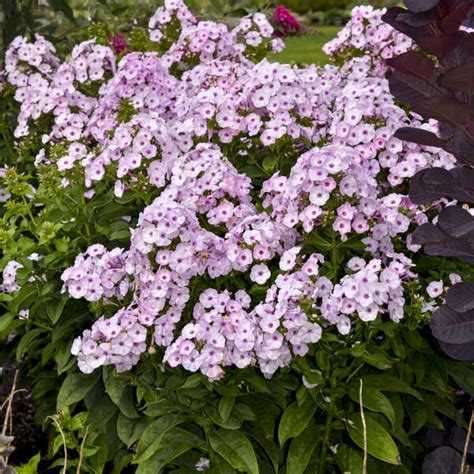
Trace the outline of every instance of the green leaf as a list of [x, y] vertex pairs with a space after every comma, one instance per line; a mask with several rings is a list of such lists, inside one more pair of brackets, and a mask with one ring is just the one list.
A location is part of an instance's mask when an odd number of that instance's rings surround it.
[[359, 452], [352, 448], [347, 444], [343, 444], [338, 447], [335, 457], [337, 463], [340, 468], [341, 472], [353, 474], [363, 474], [363, 460], [362, 456]]
[[317, 249], [324, 251], [328, 251], [332, 248], [332, 244], [326, 240], [320, 235], [317, 234], [315, 230], [306, 238], [306, 243], [313, 246]]
[[6, 313], [1, 316], [0, 317], [0, 332], [1, 332], [8, 328], [8, 327], [14, 318], [14, 315], [11, 313]]
[[62, 295], [61, 297], [51, 300], [46, 303], [46, 311], [49, 318], [53, 324], [56, 324], [60, 317], [63, 311], [65, 305], [68, 299], [66, 295]]
[[[362, 397], [362, 402], [364, 407], [375, 412], [383, 413], [394, 427], [396, 420], [395, 410], [389, 400], [380, 390], [370, 386], [366, 388], [363, 384]], [[360, 382], [353, 382], [347, 386], [347, 393], [352, 400], [359, 404], [360, 392]]]
[[222, 397], [219, 403], [218, 407], [219, 413], [222, 418], [224, 422], [228, 420], [231, 414], [233, 408], [235, 404], [236, 398], [234, 397]]
[[270, 394], [272, 392], [271, 391], [266, 380], [259, 376], [255, 373], [251, 373], [245, 378], [246, 382], [249, 387], [257, 392], [262, 393]]
[[425, 395], [424, 400], [425, 403], [436, 411], [454, 420], [457, 424], [461, 425], [465, 425], [465, 421], [463, 417], [456, 407], [449, 401], [444, 399], [437, 395]]
[[99, 380], [100, 376], [100, 371], [99, 371], [89, 375], [77, 373], [69, 374], [65, 379], [60, 388], [57, 399], [57, 411], [60, 411], [69, 406], [84, 399], [86, 396]]
[[113, 370], [106, 368], [103, 372], [103, 380], [106, 392], [110, 398], [123, 414], [129, 418], [138, 418], [139, 415], [134, 405], [134, 401], [133, 388], [124, 380], [119, 377], [114, 376]]
[[220, 428], [209, 432], [209, 441], [212, 449], [226, 460], [234, 468], [241, 471], [252, 474], [259, 474], [259, 469], [256, 456], [253, 448], [247, 437], [241, 431], [229, 430]]
[[392, 359], [389, 358], [385, 351], [377, 347], [373, 347], [368, 348], [366, 353], [362, 355], [362, 359], [367, 363], [381, 370], [385, 370], [392, 367]]
[[290, 446], [286, 468], [286, 474], [304, 474], [305, 471], [310, 461], [315, 448], [319, 441], [321, 428], [320, 426], [312, 426], [304, 431], [298, 436], [293, 439]]
[[237, 472], [223, 457], [216, 453], [211, 450], [209, 454], [210, 464], [209, 470], [209, 474], [236, 474]]
[[198, 387], [201, 383], [202, 377], [202, 375], [198, 373], [199, 374], [194, 374], [188, 377], [185, 382], [181, 385], [180, 389], [187, 389], [194, 388]]
[[157, 474], [170, 465], [175, 459], [193, 448], [205, 449], [205, 444], [201, 438], [187, 431], [180, 428], [174, 428], [166, 434], [161, 445], [159, 450], [151, 457], [139, 464], [136, 473], [139, 474]]
[[38, 468], [41, 458], [41, 452], [38, 452], [36, 455], [29, 459], [28, 463], [27, 463], [15, 468], [15, 470], [17, 474], [37, 474], [38, 472]]
[[57, 346], [55, 352], [54, 359], [57, 364], [58, 368], [58, 373], [60, 374], [64, 372], [67, 367], [69, 367], [75, 363], [74, 359], [71, 360], [71, 349], [72, 341], [66, 341], [58, 345]]
[[234, 430], [239, 429], [242, 425], [243, 420], [241, 416], [235, 411], [231, 414], [230, 414], [226, 420], [222, 418], [216, 405], [207, 405], [204, 411], [213, 423], [224, 428]]
[[268, 177], [268, 174], [257, 166], [255, 165], [249, 164], [239, 169], [240, 172], [245, 174], [249, 177], [253, 179], [266, 178]]
[[48, 0], [49, 3], [52, 8], [56, 11], [62, 12], [65, 16], [70, 22], [75, 23], [75, 20], [73, 11], [66, 0]]
[[281, 447], [289, 439], [295, 437], [302, 433], [312, 418], [316, 410], [316, 405], [311, 398], [307, 398], [299, 407], [296, 402], [294, 402], [288, 406], [282, 416], [278, 430], [278, 436]]
[[27, 352], [34, 340], [40, 336], [44, 331], [43, 329], [36, 328], [31, 330], [30, 330], [23, 335], [18, 344], [16, 351], [16, 357], [18, 361], [21, 355], [25, 352]]
[[257, 425], [256, 423], [252, 423], [247, 432], [248, 436], [255, 440], [265, 452], [270, 460], [274, 468], [274, 472], [278, 472], [280, 461], [281, 451], [278, 446], [274, 441], [273, 437], [273, 433], [269, 434], [264, 431], [261, 426]]
[[472, 397], [474, 397], [474, 369], [470, 366], [456, 362], [448, 362], [448, 372], [450, 377], [455, 381], [458, 386]]
[[11, 306], [12, 312], [17, 313], [22, 306], [27, 307], [28, 303], [33, 301], [37, 295], [37, 291], [35, 285], [29, 284], [22, 287], [20, 291], [17, 293], [12, 301]]
[[138, 419], [133, 419], [127, 418], [121, 411], [117, 418], [117, 423], [116, 427], [117, 431], [117, 435], [122, 442], [129, 448], [140, 438], [146, 428], [151, 424], [152, 420], [150, 417], [142, 416]]
[[[396, 465], [400, 464], [399, 453], [397, 446], [390, 435], [379, 423], [374, 420], [366, 412], [365, 417], [367, 429], [367, 451], [370, 455], [387, 463]], [[362, 449], [364, 448], [364, 432], [360, 413], [355, 413], [349, 416], [348, 423], [348, 433], [352, 440], [356, 444]]]
[[402, 380], [390, 375], [374, 374], [376, 375], [367, 375], [362, 377], [364, 387], [374, 387], [382, 391], [391, 391], [401, 393], [405, 393], [410, 395], [416, 398], [422, 402], [423, 398], [419, 392], [410, 387], [410, 385]]
[[407, 412], [411, 420], [410, 427], [408, 434], [412, 435], [418, 432], [426, 423], [428, 416], [428, 411], [424, 403], [417, 400], [407, 398], [404, 405]]
[[271, 154], [266, 156], [263, 160], [262, 165], [265, 171], [269, 173], [273, 173], [275, 170], [279, 162], [279, 156], [275, 153], [276, 154]]
[[397, 337], [394, 337], [390, 339], [392, 349], [396, 357], [397, 357], [402, 360], [404, 360], [406, 354], [405, 347], [402, 341]]
[[153, 456], [160, 448], [162, 440], [165, 434], [173, 428], [187, 420], [186, 415], [180, 415], [170, 414], [159, 418], [148, 426], [143, 433], [137, 447], [137, 452], [134, 461], [137, 464], [146, 460]]

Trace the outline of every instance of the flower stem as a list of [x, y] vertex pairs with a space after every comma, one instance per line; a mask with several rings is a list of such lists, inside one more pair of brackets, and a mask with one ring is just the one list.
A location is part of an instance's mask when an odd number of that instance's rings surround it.
[[334, 400], [332, 397], [331, 399], [328, 411], [328, 415], [326, 421], [324, 437], [322, 443], [319, 466], [318, 469], [318, 474], [324, 474], [325, 470], [326, 461], [327, 453], [329, 442], [329, 438], [332, 431], [333, 412], [334, 404]]

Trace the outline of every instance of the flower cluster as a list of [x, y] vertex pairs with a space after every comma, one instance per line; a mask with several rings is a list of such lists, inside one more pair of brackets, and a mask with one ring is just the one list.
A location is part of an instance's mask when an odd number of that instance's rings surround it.
[[97, 301], [102, 298], [123, 297], [128, 293], [129, 287], [129, 282], [126, 277], [124, 253], [122, 249], [115, 249], [109, 253], [103, 245], [97, 244], [88, 248], [86, 253], [87, 257], [80, 255], [76, 258], [74, 266], [65, 270], [62, 275], [62, 279], [66, 286], [70, 295], [74, 298], [84, 298], [89, 301]]
[[2, 274], [3, 280], [2, 284], [0, 286], [0, 290], [5, 293], [11, 293], [19, 290], [20, 288], [16, 280], [16, 274], [19, 269], [23, 268], [22, 264], [11, 259], [7, 264], [4, 269]]
[[72, 354], [77, 356], [79, 368], [85, 373], [90, 373], [95, 369], [103, 365], [115, 365], [118, 371], [130, 370], [139, 360], [140, 356], [147, 348], [147, 329], [138, 316], [137, 311], [123, 308], [110, 318], [106, 319], [102, 317], [96, 322], [91, 330], [86, 330], [81, 338], [75, 340], [71, 350]]
[[[328, 326], [336, 326], [339, 332], [347, 335], [355, 321], [372, 321], [379, 315], [397, 322], [403, 317], [406, 281], [415, 278], [410, 258], [399, 250], [404, 240], [407, 249], [416, 250], [406, 240], [411, 224], [424, 222], [428, 217], [408, 199], [405, 182], [421, 168], [429, 166], [453, 167], [453, 157], [441, 150], [401, 142], [392, 135], [401, 126], [415, 126], [433, 130], [436, 124], [407, 113], [392, 100], [380, 59], [410, 48], [405, 39], [380, 23], [381, 12], [368, 7], [356, 7], [351, 23], [325, 49], [334, 56], [359, 51], [341, 66], [302, 68], [259, 60], [260, 55], [281, 46], [268, 20], [259, 13], [242, 19], [234, 30], [216, 22], [196, 20], [181, 0], [167, 0], [149, 22], [150, 39], [158, 50], [123, 52], [118, 64], [114, 51], [91, 40], [76, 46], [69, 61], [60, 62], [49, 42], [38, 36], [32, 44], [21, 38], [14, 41], [6, 56], [7, 79], [15, 88], [21, 107], [17, 137], [27, 136], [29, 123], [46, 114], [52, 121], [51, 132], [42, 136], [44, 147], [35, 161], [62, 174], [64, 187], [74, 182], [86, 187], [86, 200], [103, 187], [112, 187], [117, 199], [133, 195], [142, 206], [138, 217], [123, 216], [130, 224], [130, 242], [124, 249], [92, 244], [62, 275], [65, 292], [103, 307], [103, 316], [73, 344], [82, 372], [112, 363], [120, 372], [131, 369], [150, 345], [163, 348], [164, 362], [202, 373], [212, 380], [221, 378], [228, 367], [258, 366], [267, 378], [292, 362], [293, 356], [304, 356]], [[3, 292], [16, 291], [16, 262], [10, 262], [5, 270]], [[331, 246], [357, 242], [340, 262], [332, 257]], [[314, 241], [323, 242], [316, 250], [311, 246]]]
[[390, 263], [383, 266], [381, 259], [374, 259], [368, 262], [358, 257], [354, 257], [347, 264], [349, 271], [355, 272], [343, 277], [340, 282], [331, 289], [332, 285], [330, 281], [324, 281], [324, 289], [319, 289], [317, 296], [322, 298], [321, 310], [328, 321], [334, 320], [342, 334], [348, 333], [350, 329], [350, 320], [347, 315], [352, 315], [355, 311], [361, 320], [366, 322], [375, 320], [379, 314], [387, 313], [393, 321], [398, 322], [403, 318], [405, 300], [404, 295], [403, 278], [414, 276], [409, 269], [413, 262], [405, 257], [394, 254]]
[[112, 47], [114, 50], [116, 55], [120, 55], [124, 52], [130, 52], [130, 48], [126, 41], [125, 37], [121, 36], [109, 36], [108, 39], [109, 43]]
[[384, 64], [384, 60], [400, 54], [406, 51], [412, 47], [412, 40], [405, 35], [395, 30], [381, 19], [386, 10], [384, 9], [377, 9], [368, 5], [356, 6], [352, 11], [351, 19], [333, 40], [324, 45], [323, 51], [330, 56], [341, 56], [346, 59], [355, 56], [368, 56], [377, 64], [377, 68], [379, 72], [385, 68]]
[[273, 16], [273, 24], [277, 27], [277, 31], [274, 33], [278, 36], [291, 36], [296, 35], [302, 31], [303, 27], [301, 24], [291, 13], [288, 9], [281, 5], [278, 5], [275, 9]]

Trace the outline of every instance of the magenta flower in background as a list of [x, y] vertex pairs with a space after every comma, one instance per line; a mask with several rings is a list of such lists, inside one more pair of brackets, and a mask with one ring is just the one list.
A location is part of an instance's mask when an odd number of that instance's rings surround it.
[[275, 32], [275, 36], [292, 36], [300, 33], [303, 28], [302, 24], [294, 17], [288, 9], [283, 6], [278, 5], [274, 11], [273, 20], [274, 26], [277, 28]]
[[130, 47], [128, 46], [124, 37], [124, 36], [119, 35], [121, 36], [109, 36], [108, 39], [109, 43], [112, 47], [113, 48], [116, 55], [118, 55], [125, 51], [129, 52], [130, 51]]

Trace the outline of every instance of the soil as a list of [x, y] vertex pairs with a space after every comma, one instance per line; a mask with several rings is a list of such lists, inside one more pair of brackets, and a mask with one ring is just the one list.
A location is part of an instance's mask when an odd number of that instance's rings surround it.
[[[44, 442], [44, 438], [41, 429], [35, 422], [35, 404], [29, 391], [23, 388], [20, 392], [16, 393], [13, 400], [12, 410], [13, 414], [13, 433], [15, 450], [9, 458], [9, 464], [14, 465], [19, 465], [26, 462], [40, 450]], [[13, 373], [9, 370], [2, 378], [2, 383], [0, 386], [0, 406], [6, 400], [10, 393], [13, 377]], [[0, 431], [3, 426], [6, 406], [0, 413]], [[10, 435], [8, 429], [6, 434]]]

